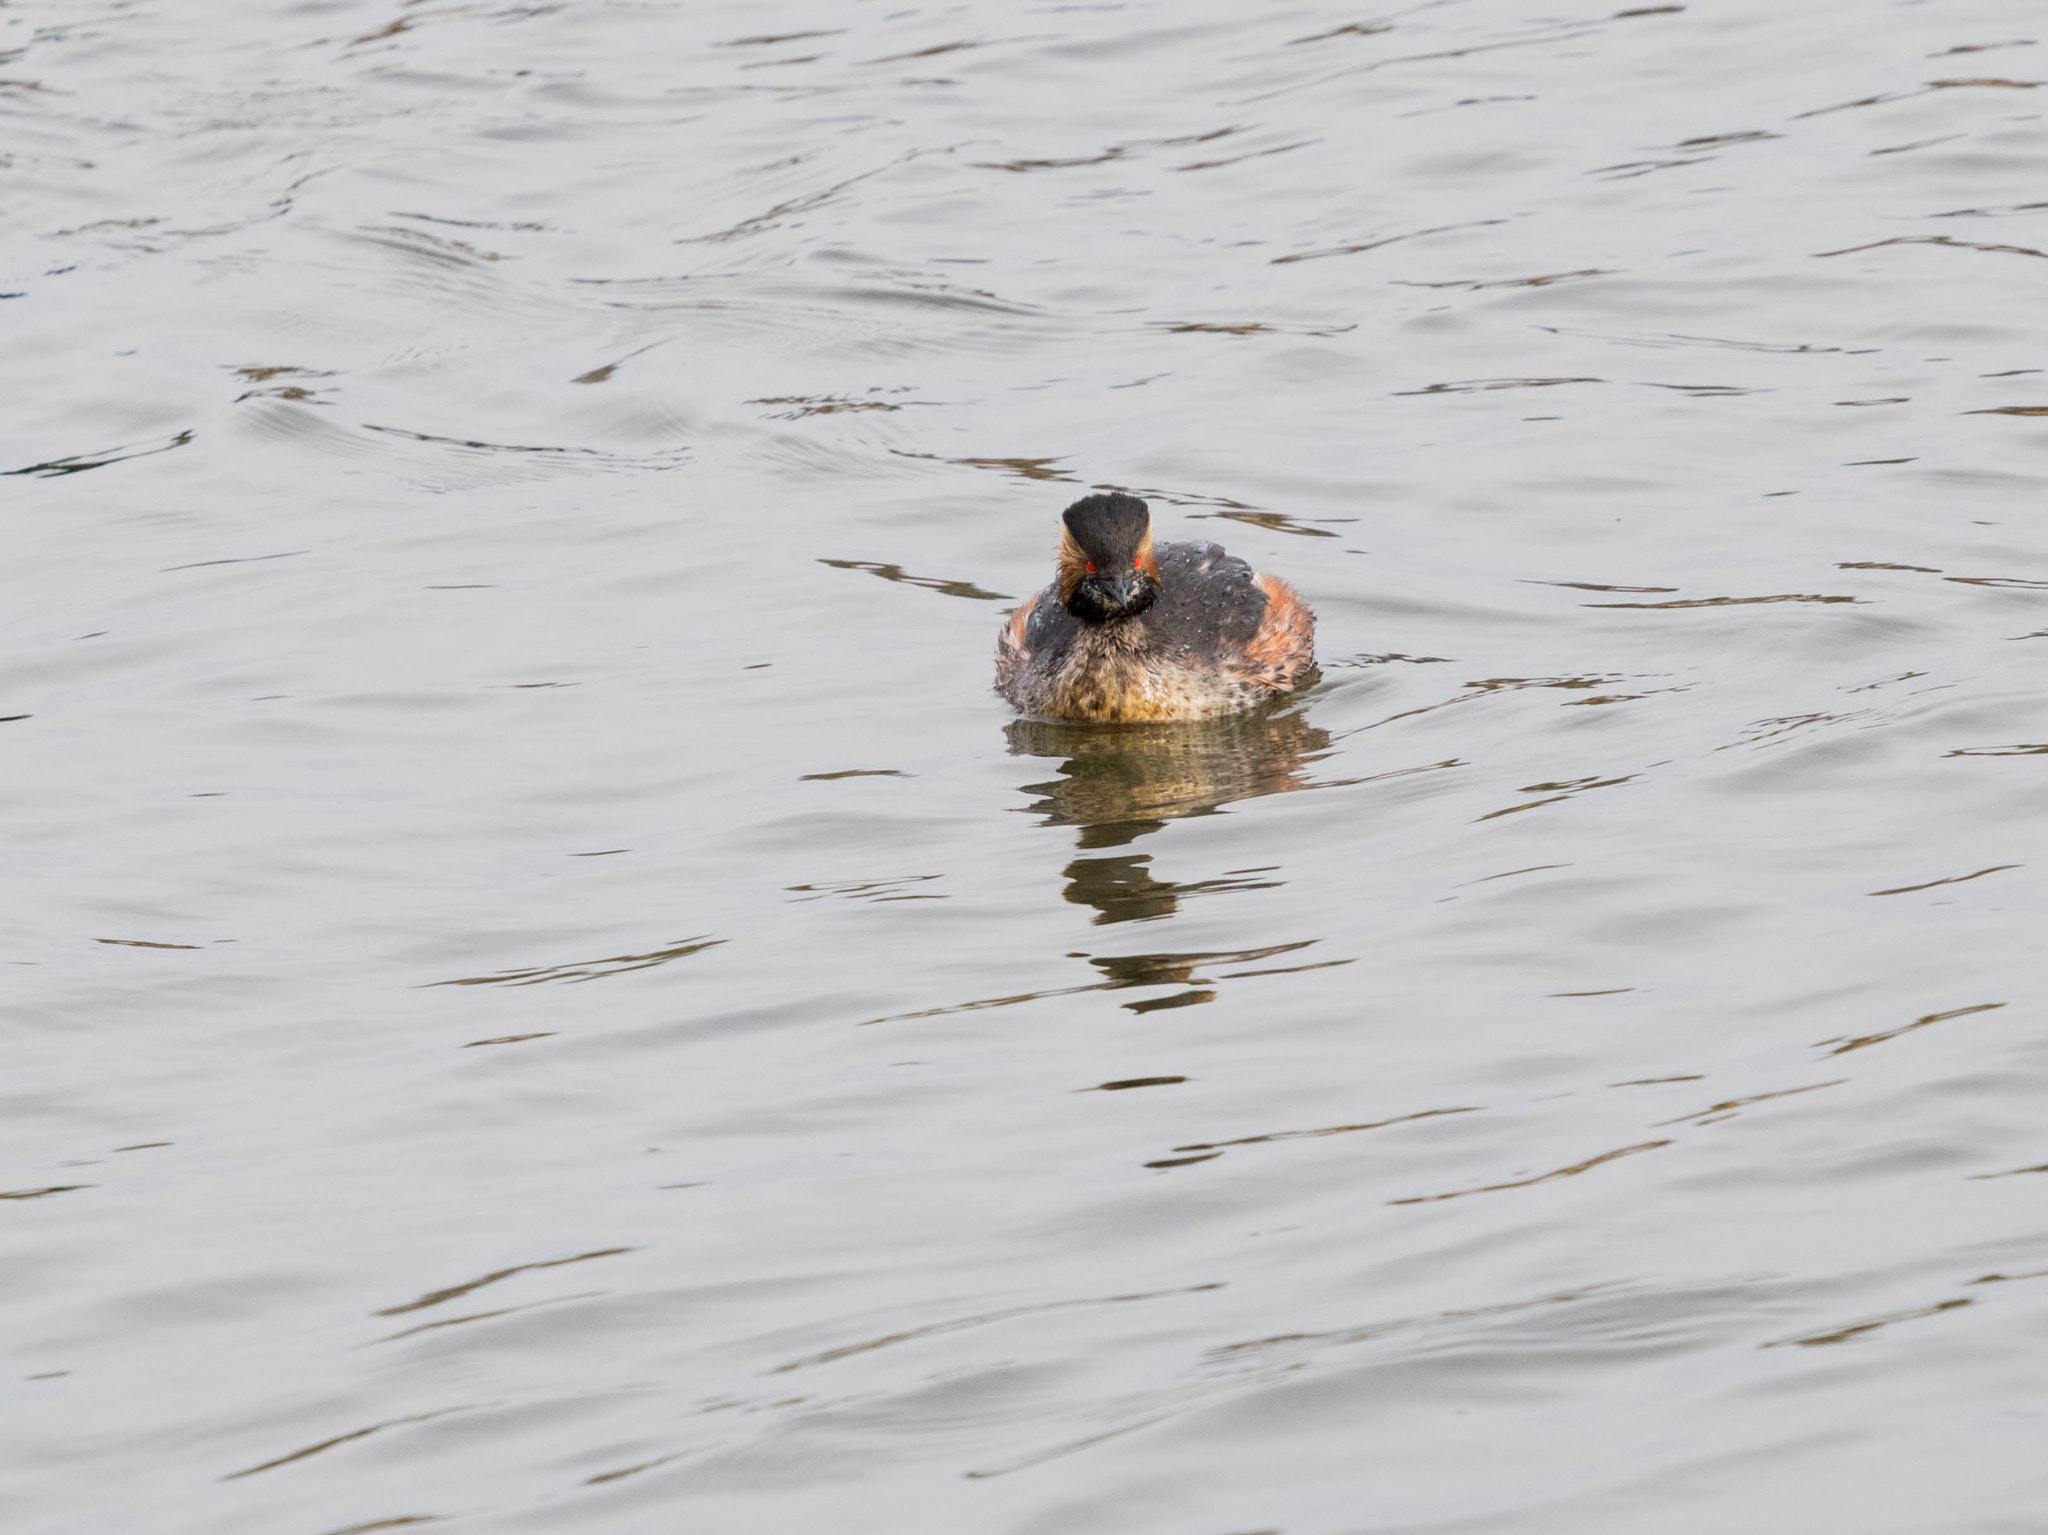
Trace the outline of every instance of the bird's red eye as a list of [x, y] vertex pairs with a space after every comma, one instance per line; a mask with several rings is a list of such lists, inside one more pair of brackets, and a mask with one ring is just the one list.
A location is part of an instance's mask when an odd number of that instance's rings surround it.
[[1086, 572], [1091, 574], [1096, 572], [1097, 568], [1094, 562], [1090, 561], [1086, 563]]
[[1137, 570], [1142, 570], [1142, 558], [1134, 557], [1132, 569]]

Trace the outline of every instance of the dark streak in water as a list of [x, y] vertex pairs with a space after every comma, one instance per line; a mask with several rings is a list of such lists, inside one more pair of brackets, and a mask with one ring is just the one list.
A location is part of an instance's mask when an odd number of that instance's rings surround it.
[[1148, 954], [1097, 957], [1090, 961], [1112, 977], [1106, 981], [1011, 995], [865, 1020], [862, 1025], [914, 1020], [1012, 1005], [1048, 998], [1092, 992], [1171, 984], [1190, 984], [1193, 970], [1207, 963], [1245, 963], [1309, 947], [1321, 940], [1304, 940], [1257, 949], [1237, 951]]
[[336, 375], [330, 370], [318, 370], [295, 366], [275, 366], [253, 365], [232, 368], [233, 372], [251, 382], [262, 383], [281, 376], [332, 377]]
[[391, 37], [410, 29], [415, 18], [399, 17], [379, 29], [353, 38], [347, 46], [354, 47]]
[[572, 378], [570, 382], [581, 385], [590, 385], [608, 381], [619, 367], [625, 363], [653, 349], [658, 343], [649, 344], [632, 350], [613, 362], [599, 366]]
[[743, 37], [712, 45], [719, 47], [771, 46], [790, 42], [842, 35], [845, 29], [828, 29]]
[[1125, 1009], [1139, 1014], [1203, 1004], [1214, 1000], [1216, 993], [1212, 990], [1205, 989], [1183, 992], [1164, 997], [1145, 999], [1124, 1004]]
[[1211, 1143], [1195, 1143], [1173, 1147], [1174, 1152], [1218, 1151], [1229, 1147], [1297, 1139], [1316, 1138], [1370, 1130], [1437, 1117], [1483, 1111], [1483, 1106], [1460, 1106], [1427, 1110], [1377, 1121], [1346, 1124], [1312, 1129], [1265, 1133]]
[[1863, 245], [1815, 254], [1818, 259], [1868, 251], [1890, 246], [1915, 245], [1931, 245], [1998, 253], [2009, 253], [2048, 258], [2048, 252], [2013, 245], [1973, 242], [1938, 235], [1934, 236], [1897, 236]]
[[1389, 1205], [1404, 1205], [1443, 1201], [1480, 1193], [1522, 1188], [1576, 1175], [1620, 1158], [1670, 1145], [1671, 1141], [1667, 1139], [1633, 1145], [1605, 1153], [1572, 1165], [1528, 1178], [1430, 1196], [1416, 1196], [1388, 1201]]
[[1571, 384], [1608, 382], [1602, 378], [1580, 376], [1574, 377], [1501, 378], [1460, 381], [1431, 384], [1421, 389], [1392, 392], [1397, 396], [1413, 396], [1498, 390], [1518, 388], [1537, 388]]
[[1034, 481], [1078, 483], [1073, 477], [1052, 467], [1062, 462], [1060, 457], [1029, 458], [1025, 457], [973, 457], [951, 458], [942, 455], [914, 452], [893, 448], [888, 450], [894, 456], [981, 468], [990, 468], [1009, 472]]
[[1717, 1103], [1699, 1111], [1654, 1124], [1652, 1128], [1695, 1121], [1703, 1121], [1709, 1116], [1720, 1115], [1724, 1116], [1737, 1109], [1755, 1103], [1787, 1096], [1798, 1095], [1845, 1083], [1848, 1079], [1835, 1079], [1830, 1081], [1736, 1098]]
[[467, 1410], [463, 1408], [450, 1408], [428, 1413], [391, 1419], [314, 1444], [280, 1457], [219, 1478], [223, 1481], [238, 1479], [304, 1459], [330, 1448], [367, 1437], [385, 1428], [406, 1424], [422, 1422], [454, 1412]]
[[1619, 609], [1680, 609], [1792, 602], [1830, 604], [1861, 602], [1858, 598], [1851, 596], [1803, 594], [1782, 594], [1777, 595], [1746, 597], [1721, 597], [1680, 600], [1656, 603], [1591, 603], [1582, 605], [1590, 608]]
[[1515, 287], [1542, 287], [1569, 280], [1618, 274], [1616, 269], [1574, 269], [1567, 271], [1543, 274], [1523, 278], [1482, 280], [1468, 279], [1427, 282], [1395, 280], [1392, 285], [1437, 289], [1460, 288], [1475, 291], [1492, 288]]
[[776, 227], [782, 219], [793, 214], [810, 211], [829, 202], [846, 189], [881, 173], [891, 166], [882, 166], [844, 179], [828, 187], [789, 199], [727, 228], [710, 234], [678, 239], [675, 244], [721, 243], [741, 238]]
[[1790, 1346], [1811, 1347], [1835, 1344], [1898, 1322], [1923, 1318], [1969, 1306], [1974, 1303], [1969, 1298], [1954, 1298], [1931, 1306], [1892, 1314], [1872, 1321], [1849, 1326], [1823, 1333], [1773, 1341], [1758, 1345], [1763, 1348]]
[[1626, 345], [1660, 348], [1676, 346], [1701, 346], [1750, 351], [1769, 354], [1820, 354], [1841, 353], [1843, 348], [1802, 343], [1772, 343], [1689, 335], [1681, 333], [1654, 333], [1646, 335], [1620, 335], [1573, 327], [1541, 325], [1534, 328], [1554, 334], [1586, 337]]
[[1731, 398], [1771, 392], [1775, 392], [1775, 388], [1709, 384], [1685, 384], [1638, 380], [1633, 382], [1639, 387], [1655, 388], [1683, 393], [1693, 398]]
[[1281, 967], [1247, 971], [1225, 972], [1218, 978], [1223, 979], [1254, 978], [1285, 974], [1293, 974], [1345, 966], [1358, 962], [1356, 957], [1295, 966]]
[[505, 259], [503, 253], [487, 250], [467, 242], [434, 235], [425, 231], [403, 227], [363, 225], [355, 232], [357, 237], [384, 248], [410, 255], [460, 266], [481, 262], [495, 262]]
[[1867, 893], [1872, 896], [1886, 896], [1913, 892], [1970, 881], [1997, 872], [2023, 867], [2019, 864], [1990, 866], [1969, 874], [1938, 879], [1911, 886], [1891, 888]]
[[[1476, 690], [1398, 713], [1346, 733], [1354, 734], [1408, 718], [1500, 693], [1533, 688], [1552, 688], [1566, 690], [1589, 689], [1607, 685], [1621, 679], [1611, 676], [1591, 677], [1499, 678], [1470, 681], [1463, 685]], [[1436, 768], [1466, 765], [1457, 758], [1430, 766]], [[1402, 772], [1424, 771], [1427, 769], [1407, 769]], [[1382, 773], [1376, 777], [1395, 776]]]
[[874, 574], [888, 581], [934, 590], [944, 595], [966, 598], [972, 600], [998, 601], [1011, 600], [1009, 595], [985, 590], [967, 581], [925, 577], [910, 575], [899, 565], [867, 561], [824, 558], [817, 562], [836, 569], [859, 570]]
[[1089, 1088], [1074, 1090], [1078, 1092], [1107, 1091], [1121, 1091], [1152, 1086], [1181, 1084], [1190, 1080], [1185, 1076], [1155, 1076], [1117, 1080], [1101, 1083]]
[[1631, 586], [1572, 581], [1546, 581], [1523, 578], [1522, 584], [1535, 584], [1580, 590], [1619, 593], [1666, 593], [1675, 591], [1680, 588], [1653, 586]]
[[1609, 180], [1634, 179], [1658, 170], [1683, 167], [1703, 163], [1715, 158], [1709, 155], [1674, 159], [1625, 162], [1593, 169], [1583, 173]]
[[921, 59], [990, 46], [991, 42], [958, 40], [907, 52], [884, 56], [859, 62], [873, 64]]
[[1704, 1074], [1693, 1074], [1659, 1078], [1635, 1079], [1609, 1084], [1610, 1087], [1616, 1088], [1637, 1085], [1659, 1085], [1682, 1082], [1704, 1080]]
[[442, 444], [477, 450], [528, 454], [588, 456], [602, 458], [611, 456], [599, 450], [585, 447], [506, 444], [425, 433], [407, 429], [363, 423], [365, 430], [399, 436], [422, 442]]
[[1698, 137], [1680, 141], [1675, 147], [1683, 149], [1783, 138], [1783, 135], [1761, 130], [1751, 130]]
[[1343, 36], [1367, 36], [1380, 34], [1392, 30], [1392, 22], [1375, 22], [1371, 23], [1352, 23], [1340, 26], [1328, 31], [1289, 40], [1286, 46], [1293, 46], [1327, 40]]
[[689, 1452], [678, 1452], [673, 1454], [661, 1456], [650, 1460], [596, 1474], [586, 1478], [582, 1485], [593, 1486], [620, 1480], [643, 1471], [671, 1463]]
[[471, 1281], [429, 1292], [410, 1302], [376, 1311], [376, 1316], [392, 1316], [429, 1308], [466, 1295], [484, 1287], [521, 1273], [549, 1269], [599, 1258], [629, 1253], [636, 1250], [630, 1246], [590, 1251], [566, 1258], [518, 1265], [491, 1272]]
[[1423, 656], [1413, 656], [1400, 653], [1384, 653], [1376, 654], [1363, 653], [1341, 660], [1320, 662], [1325, 669], [1336, 669], [1350, 667], [1364, 667], [1392, 663], [1425, 664], [1440, 664], [1452, 662], [1455, 658]]
[[485, 976], [462, 978], [423, 984], [419, 989], [447, 986], [506, 985], [523, 986], [553, 981], [582, 982], [648, 968], [679, 958], [685, 958], [728, 941], [714, 938], [697, 938], [658, 950], [544, 967], [517, 968]]
[[1190, 514], [1192, 518], [1218, 518], [1232, 520], [1271, 531], [1301, 536], [1332, 538], [1340, 536], [1326, 529], [1304, 525], [1282, 514], [1245, 510], [1224, 510], [1215, 512]]
[[8, 471], [0, 471], [0, 477], [22, 476], [55, 477], [77, 473], [141, 457], [167, 452], [191, 443], [194, 436], [193, 430], [187, 429], [176, 434], [169, 440], [155, 446], [127, 446], [106, 450], [97, 454], [76, 455], [47, 461]]
[[1475, 823], [1494, 819], [1519, 812], [1563, 801], [1572, 798], [1567, 794], [1560, 794], [1541, 799], [1507, 807], [1481, 815], [1475, 819]]
[[396, 1341], [428, 1331], [448, 1328], [481, 1320], [492, 1319], [601, 1295], [606, 1292], [583, 1292], [572, 1295], [553, 1297], [525, 1305], [502, 1308], [481, 1313], [474, 1313], [416, 1325], [370, 1341], [365, 1347]]
[[551, 227], [544, 223], [536, 221], [524, 221], [502, 222], [498, 221], [458, 219], [407, 211], [395, 211], [390, 216], [455, 227], [532, 232], [546, 231]]
[[1969, 54], [1995, 50], [2010, 47], [2033, 46], [2036, 40], [2030, 39], [2015, 39], [1997, 43], [1985, 44], [1967, 44], [1954, 46], [1928, 57], [1943, 57], [1961, 54]]
[[905, 1342], [983, 1326], [1021, 1316], [1079, 1308], [1132, 1303], [1174, 1296], [1214, 1291], [1225, 1287], [1219, 1281], [1175, 1288], [1102, 1297], [1079, 1298], [1011, 1308], [934, 1323], [835, 1348], [773, 1367], [767, 1374], [779, 1374], [821, 1365]]
[[[1846, 1053], [1890, 1040], [1935, 1023], [1984, 1012], [2004, 1007], [2006, 1003], [1996, 1002], [1974, 1005], [1920, 1017], [1912, 1022], [1894, 1029], [1850, 1039], [1829, 1052], [1832, 1056]], [[1835, 1044], [1835, 1040], [1824, 1040], [1819, 1045]]]
[[1880, 156], [1907, 153], [1945, 143], [1954, 142], [1969, 136], [1963, 133], [1956, 133], [1924, 139], [1902, 144], [1886, 146], [1868, 151], [1869, 156]]
[[1854, 109], [1906, 99], [1924, 93], [1920, 91], [1901, 91], [1899, 92], [1883, 93], [1808, 111], [1794, 114], [1791, 120], [1796, 121], [1844, 110]]
[[1369, 252], [1399, 242], [1467, 228], [1487, 227], [1507, 223], [1505, 219], [1487, 219], [1440, 226], [1353, 244], [1292, 254], [1272, 259], [1269, 263], [1274, 265], [1289, 264]]
[[1563, 864], [1545, 864], [1516, 869], [1482, 877], [1477, 880], [1465, 882], [1465, 885], [1483, 883], [1533, 872], [1538, 872], [1573, 867], [1571, 863]]
[[1341, 335], [1357, 329], [1356, 324], [1336, 326], [1296, 326], [1247, 321], [1233, 322], [1160, 322], [1147, 322], [1147, 329], [1162, 330], [1169, 334], [1219, 334], [1239, 337], [1260, 334], [1289, 334], [1326, 338]]
[[875, 411], [893, 412], [902, 410], [902, 405], [875, 400], [857, 400], [839, 396], [806, 397], [802, 396], [752, 398], [745, 403], [767, 405], [795, 405], [797, 409], [777, 413], [770, 419], [793, 420], [820, 415]]
[[854, 880], [799, 884], [784, 888], [795, 897], [791, 904], [820, 900], [833, 896], [874, 901], [948, 898], [940, 895], [906, 895], [899, 893], [902, 886], [941, 880], [943, 875], [927, 874], [871, 880]]
[[262, 556], [218, 559], [162, 568], [158, 573], [169, 573], [182, 570], [245, 563], [253, 563], [298, 556], [306, 554], [311, 551], [300, 550]]
[[[1460, 58], [1510, 49], [1553, 45], [1599, 35], [1599, 26], [1568, 22], [1558, 24], [1558, 30], [1538, 35], [1418, 54], [1397, 56], [1375, 60], [1344, 72], [1361, 74], [1392, 66]], [[1289, 93], [1291, 87], [1248, 98], [1248, 102], [1264, 101]]]
[[0, 1200], [29, 1200], [72, 1191], [94, 1188], [97, 1185], [58, 1185], [37, 1188], [0, 1192]]
[[1616, 1290], [1617, 1284], [1612, 1281], [1587, 1285], [1575, 1290], [1541, 1296], [1533, 1299], [1442, 1311], [1432, 1315], [1322, 1332], [1298, 1332], [1252, 1339], [1213, 1348], [1207, 1352], [1212, 1360], [1222, 1360], [1280, 1346], [1301, 1344], [1340, 1345], [1368, 1341], [1419, 1323], [1509, 1315], [1540, 1307], [1571, 1303]]
[[[1170, 168], [1177, 172], [1189, 172], [1227, 167], [1251, 159], [1273, 156], [1321, 143], [1322, 139], [1310, 139], [1262, 150], [1252, 151], [1233, 157], [1192, 163]], [[1310, 334], [1334, 334], [1335, 332], [1317, 331]]]
[[1123, 159], [1127, 152], [1123, 146], [1115, 146], [1095, 155], [1065, 158], [1021, 159], [1005, 162], [971, 162], [976, 168], [1000, 170], [1019, 173], [1047, 169], [1063, 169], [1096, 165]]

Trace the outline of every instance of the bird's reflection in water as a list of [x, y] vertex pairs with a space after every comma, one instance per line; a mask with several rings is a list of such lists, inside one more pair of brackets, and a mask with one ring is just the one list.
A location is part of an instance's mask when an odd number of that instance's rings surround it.
[[1215, 879], [1184, 883], [1160, 880], [1151, 873], [1149, 853], [1084, 856], [1123, 847], [1177, 819], [1207, 814], [1236, 801], [1310, 787], [1306, 770], [1332, 747], [1329, 735], [1291, 711], [1191, 722], [1132, 725], [1072, 724], [1019, 720], [1007, 727], [1012, 755], [1063, 759], [1057, 779], [1025, 785], [1025, 792], [1043, 796], [1027, 809], [1045, 816], [1047, 825], [1076, 825], [1081, 853], [1065, 869], [1067, 901], [1095, 907], [1097, 924], [1162, 917], [1175, 912], [1181, 899], [1194, 894], [1268, 888], [1278, 882], [1257, 878], [1271, 869], [1243, 869]]

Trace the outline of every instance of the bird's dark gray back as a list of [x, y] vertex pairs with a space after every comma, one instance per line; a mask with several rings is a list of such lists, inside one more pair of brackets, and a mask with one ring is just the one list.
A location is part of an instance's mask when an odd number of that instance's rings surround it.
[[1265, 614], [1266, 596], [1254, 583], [1254, 571], [1244, 559], [1228, 555], [1220, 546], [1207, 542], [1158, 544], [1153, 551], [1160, 570], [1160, 597], [1139, 620], [1162, 641], [1187, 646], [1200, 654], [1242, 646], [1255, 635]]

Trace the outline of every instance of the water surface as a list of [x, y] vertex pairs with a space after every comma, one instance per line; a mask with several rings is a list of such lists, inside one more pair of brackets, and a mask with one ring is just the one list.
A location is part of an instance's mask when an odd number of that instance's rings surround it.
[[[2048, 1497], [2036, 1338], [2048, 1313], [2041, 934], [2048, 612], [2046, 37], [2017, 4], [1670, 4], [1565, 16], [1470, 0], [1361, 13], [1330, 4], [251, 4], [227, 18], [107, 2], [0, 8], [8, 560], [4, 836], [14, 887], [4, 1189], [11, 1530], [331, 1535], [380, 1529], [1210, 1535], [2033, 1531]], [[1103, 488], [1146, 495], [1164, 537], [1212, 539], [1296, 584], [1320, 615], [1321, 682], [1257, 718], [1096, 731], [1016, 720], [988, 687], [1000, 616], [1047, 579], [1057, 511]]]

